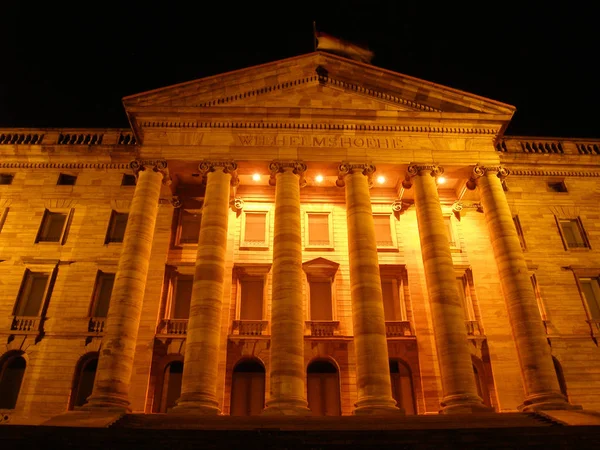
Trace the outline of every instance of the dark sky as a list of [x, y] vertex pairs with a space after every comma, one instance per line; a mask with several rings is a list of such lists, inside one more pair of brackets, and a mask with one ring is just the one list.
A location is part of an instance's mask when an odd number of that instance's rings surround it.
[[81, 2], [66, 6], [59, 2], [6, 1], [1, 8], [0, 33], [0, 127], [128, 127], [121, 100], [123, 96], [313, 51], [312, 20], [316, 21], [317, 29], [369, 47], [375, 54], [374, 65], [477, 94], [517, 106], [517, 112], [506, 134], [517, 135], [600, 138], [599, 88], [600, 24], [597, 6], [583, 6], [580, 1], [539, 3], [539, 8], [486, 1], [463, 5], [459, 2], [446, 2], [440, 6], [424, 0], [415, 4], [397, 1], [244, 2], [242, 7], [233, 2], [215, 0], [187, 2], [139, 2]]

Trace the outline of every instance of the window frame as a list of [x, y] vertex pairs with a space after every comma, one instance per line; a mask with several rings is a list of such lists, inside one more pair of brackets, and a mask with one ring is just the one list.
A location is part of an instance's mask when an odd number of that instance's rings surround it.
[[[188, 320], [190, 319], [177, 319], [173, 317], [174, 309], [176, 301], [177, 284], [179, 276], [188, 278], [191, 277], [193, 282], [194, 272], [194, 265], [185, 264], [187, 265], [168, 266], [165, 272], [165, 276], [167, 277], [167, 289], [165, 289], [165, 293], [162, 312], [161, 319], [166, 320]], [[191, 297], [190, 299], [190, 307], [191, 305]]]
[[[242, 212], [242, 218], [240, 228], [240, 244], [239, 246], [240, 250], [268, 250], [270, 246], [271, 208], [266, 206], [262, 207], [257, 206], [249, 207], [245, 206]], [[246, 241], [245, 237], [246, 231], [246, 222], [248, 214], [261, 214], [265, 216], [265, 232], [264, 241]]]
[[[45, 208], [35, 241], [36, 244], [56, 244], [65, 245], [73, 218], [74, 212], [74, 208], [61, 208], [53, 209]], [[65, 215], [65, 221], [64, 221], [60, 236], [58, 240], [48, 240], [43, 237], [43, 231], [47, 221], [51, 214], [61, 214]]]
[[[43, 326], [43, 318], [45, 318], [58, 270], [58, 265], [38, 264], [26, 264], [22, 277], [18, 293], [12, 310], [13, 324], [21, 318], [27, 318], [36, 319], [39, 323], [34, 326], [35, 329], [28, 330], [31, 332], [36, 333], [42, 330]], [[30, 274], [44, 274], [49, 276], [43, 292], [37, 316], [28, 316], [16, 314], [21, 308], [22, 300], [27, 282], [27, 276]]]
[[[309, 209], [304, 212], [304, 250], [334, 250], [333, 233], [333, 225], [332, 210], [321, 210]], [[313, 215], [327, 215], [328, 237], [329, 242], [325, 244], [310, 244], [310, 216]]]
[[392, 245], [382, 245], [377, 241], [377, 237], [375, 233], [375, 238], [378, 252], [393, 251], [398, 251], [397, 233], [396, 226], [396, 219], [393, 212], [372, 211], [373, 220], [375, 223], [375, 215], [380, 217], [384, 216], [388, 216], [389, 220], [389, 229]]
[[1, 233], [5, 225], [10, 209], [11, 208], [7, 206], [3, 208], [0, 208], [0, 233]]
[[13, 173], [9, 173], [4, 172], [0, 173], [0, 181], [9, 181], [7, 182], [0, 182], [0, 186], [7, 186], [12, 184], [14, 180], [15, 176], [15, 174]]
[[[598, 318], [594, 318], [592, 315], [588, 300], [582, 285], [582, 280], [595, 280], [598, 286], [598, 290], [600, 290], [600, 269], [585, 269], [583, 270], [578, 270], [574, 271], [574, 273], [578, 289], [584, 308], [588, 323], [596, 323], [600, 324], [600, 314]], [[600, 311], [600, 297], [595, 299], [598, 305], [597, 305]], [[600, 328], [599, 328], [596, 334], [600, 334]]]
[[[475, 288], [473, 275], [471, 267], [454, 266], [456, 280], [462, 279], [464, 290], [464, 300], [463, 309], [465, 324], [470, 323], [473, 327], [476, 325], [477, 329], [473, 328], [473, 333], [468, 333], [469, 336], [485, 336], [484, 330], [481, 321], [481, 316], [479, 308], [478, 299]], [[468, 309], [464, 310], [465, 305]], [[469, 331], [471, 328], [467, 328]]]
[[[306, 320], [309, 324], [313, 322], [330, 322], [333, 324], [339, 323], [337, 307], [337, 287], [336, 276], [339, 270], [339, 263], [323, 258], [319, 257], [301, 264], [306, 277]], [[313, 319], [311, 313], [311, 309], [310, 286], [311, 280], [317, 282], [329, 281], [331, 290], [331, 310], [332, 308], [331, 320], [321, 319]]]
[[263, 283], [262, 308], [262, 317], [259, 319], [251, 319], [254, 320], [266, 320], [267, 314], [267, 294], [268, 278], [270, 274], [271, 264], [235, 264], [233, 271], [235, 278], [235, 284], [236, 288], [235, 297], [235, 320], [241, 320], [242, 285], [244, 280], [254, 280], [262, 279]]
[[[584, 251], [591, 250], [591, 246], [586, 232], [580, 217], [578, 216], [574, 218], [561, 218], [555, 215], [555, 219], [557, 226], [565, 251]], [[582, 246], [575, 246], [573, 247], [569, 246], [568, 240], [566, 238], [561, 221], [568, 221], [575, 224], [579, 233], [579, 236], [582, 242]]]
[[394, 302], [399, 306], [400, 317], [401, 318], [386, 322], [408, 322], [412, 323], [412, 307], [410, 304], [410, 295], [408, 287], [408, 275], [405, 265], [384, 264], [380, 264], [379, 269], [381, 283], [385, 280], [391, 280], [393, 283]]
[[197, 247], [199, 242], [181, 242], [181, 236], [182, 236], [184, 212], [195, 214], [200, 216], [200, 225], [199, 229], [201, 228], [202, 214], [203, 208], [188, 208], [183, 206], [176, 209], [176, 225], [173, 246], [178, 248], [182, 248]]
[[443, 213], [444, 226], [448, 234], [447, 235], [448, 238], [450, 251], [453, 253], [458, 253], [462, 252], [460, 238], [456, 221], [455, 215], [451, 212], [447, 213]]
[[[110, 216], [105, 239], [105, 245], [114, 244], [122, 244], [124, 241], [128, 223], [129, 223], [129, 211], [121, 211], [113, 209]], [[123, 231], [123, 238], [120, 240], [116, 240], [113, 236], [116, 224], [117, 218], [120, 215], [127, 215], [127, 221], [125, 225], [125, 229]]]
[[[112, 300], [112, 294], [114, 290], [114, 282], [116, 279], [116, 272], [112, 272], [101, 270], [97, 270], [92, 299], [90, 303], [90, 307], [88, 313], [88, 317], [92, 319], [106, 319], [108, 316], [108, 312], [110, 308], [110, 304]], [[97, 306], [99, 302], [102, 285], [101, 287], [102, 281], [106, 275], [113, 275], [113, 286], [109, 300], [109, 307], [107, 310], [107, 316], [100, 316], [93, 314], [96, 312]]]
[[78, 176], [77, 174], [68, 173], [64, 172], [60, 172], [58, 177], [57, 180], [56, 185], [59, 186], [75, 186], [77, 182]]
[[527, 247], [522, 226], [519, 215], [515, 214], [512, 218], [513, 220], [513, 224], [514, 224], [521, 247], [522, 251], [527, 251]]

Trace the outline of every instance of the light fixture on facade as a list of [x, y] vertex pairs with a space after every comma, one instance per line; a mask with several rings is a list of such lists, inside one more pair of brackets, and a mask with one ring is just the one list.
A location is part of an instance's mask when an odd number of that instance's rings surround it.
[[324, 177], [322, 175], [318, 175], [315, 177], [315, 181], [318, 183], [321, 183], [323, 181]]
[[252, 175], [252, 180], [256, 182], [260, 181], [261, 177], [260, 174], [255, 173], [255, 174]]
[[385, 177], [380, 175], [380, 176], [377, 177], [377, 181], [380, 185], [381, 184], [385, 183], [386, 179]]
[[446, 178], [443, 176], [439, 176], [436, 181], [437, 181], [437, 184], [444, 184], [446, 182]]

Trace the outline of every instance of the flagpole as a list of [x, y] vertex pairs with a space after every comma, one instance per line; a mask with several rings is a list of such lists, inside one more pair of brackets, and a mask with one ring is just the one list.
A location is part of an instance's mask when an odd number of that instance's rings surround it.
[[314, 49], [315, 53], [317, 49], [317, 44], [316, 27], [316, 23], [317, 22], [313, 21], [313, 41]]

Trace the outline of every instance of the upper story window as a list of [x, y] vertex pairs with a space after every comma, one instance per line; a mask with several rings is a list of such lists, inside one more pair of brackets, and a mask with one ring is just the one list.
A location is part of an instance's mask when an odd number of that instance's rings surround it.
[[[333, 321], [337, 320], [334, 283], [339, 264], [324, 258], [317, 258], [303, 263], [303, 269], [307, 276], [308, 288], [308, 315], [310, 321]], [[330, 333], [333, 334], [333, 328]]]
[[397, 244], [395, 227], [394, 216], [390, 213], [385, 213], [373, 212], [373, 218], [374, 222], [376, 243], [379, 250], [391, 249], [396, 250], [397, 248]]
[[241, 234], [241, 248], [250, 249], [268, 249], [269, 243], [269, 210], [252, 210], [250, 209], [243, 212], [243, 216]]
[[585, 232], [580, 218], [570, 219], [556, 218], [556, 219], [565, 250], [581, 248], [591, 248]]
[[567, 186], [563, 180], [559, 180], [561, 181], [551, 181], [547, 182], [547, 187], [550, 192], [564, 193], [568, 192]]
[[545, 308], [541, 294], [541, 292], [537, 278], [536, 274], [531, 274], [530, 279], [538, 307], [542, 321], [547, 322], [547, 317]]
[[307, 249], [321, 249], [325, 248], [329, 249], [333, 248], [332, 218], [330, 212], [315, 212], [307, 211], [305, 217], [305, 240]]
[[513, 216], [513, 221], [522, 250], [525, 251], [526, 249], [526, 245], [524, 237], [523, 231], [519, 217], [517, 215]]
[[8, 216], [9, 211], [9, 207], [6, 207], [0, 210], [0, 233], [4, 227], [5, 224]]
[[66, 185], [70, 186], [75, 185], [77, 180], [77, 176], [63, 173], [61, 173], [58, 178], [57, 183], [57, 185]]
[[112, 242], [119, 243], [123, 241], [128, 220], [128, 213], [119, 212], [112, 210], [109, 225], [105, 242], [107, 244]]
[[136, 184], [136, 179], [135, 175], [131, 174], [123, 174], [123, 176], [121, 182], [121, 186], [135, 186]]
[[34, 272], [26, 270], [17, 301], [14, 308], [13, 315], [15, 316], [36, 317], [42, 315], [42, 310], [47, 294], [51, 273]]
[[459, 239], [458, 232], [453, 214], [445, 214], [443, 215], [446, 232], [448, 238], [449, 244], [451, 251], [458, 252], [460, 251], [460, 243]]
[[67, 211], [51, 211], [46, 209], [43, 216], [41, 225], [35, 242], [59, 242], [63, 244], [66, 242], [68, 227], [73, 214], [73, 210]]
[[235, 320], [233, 326], [233, 334], [246, 335], [261, 335], [267, 326], [267, 322], [263, 319], [266, 317], [265, 293], [267, 284], [267, 278], [271, 265], [269, 264], [240, 264], [235, 266], [234, 271], [236, 282], [236, 305]]
[[579, 282], [582, 293], [586, 302], [589, 319], [593, 321], [600, 322], [600, 277], [580, 277]]
[[464, 317], [468, 335], [482, 335], [483, 333], [481, 325], [479, 322], [479, 316], [476, 293], [475, 294], [474, 283], [471, 269], [461, 270], [460, 269], [455, 272], [457, 273], [456, 282], [457, 291], [463, 307]]
[[166, 313], [166, 318], [175, 319], [189, 319], [193, 285], [193, 275], [189, 274], [182, 274], [176, 271], [171, 278], [171, 294], [169, 304]]
[[14, 174], [2, 173], [0, 173], [0, 185], [11, 185], [14, 178]]
[[198, 244], [199, 234], [201, 225], [202, 215], [201, 210], [190, 210], [181, 208], [180, 212], [179, 241], [178, 239], [179, 244]]
[[386, 334], [389, 336], [409, 336], [413, 335], [413, 330], [411, 325], [412, 317], [412, 309], [410, 305], [407, 274], [406, 269], [404, 265], [380, 265], [380, 273], [384, 312], [384, 316], [386, 323]]
[[90, 313], [90, 317], [103, 318], [107, 317], [114, 283], [115, 277], [115, 273], [107, 273], [99, 271], [96, 278], [96, 282], [91, 306]]

